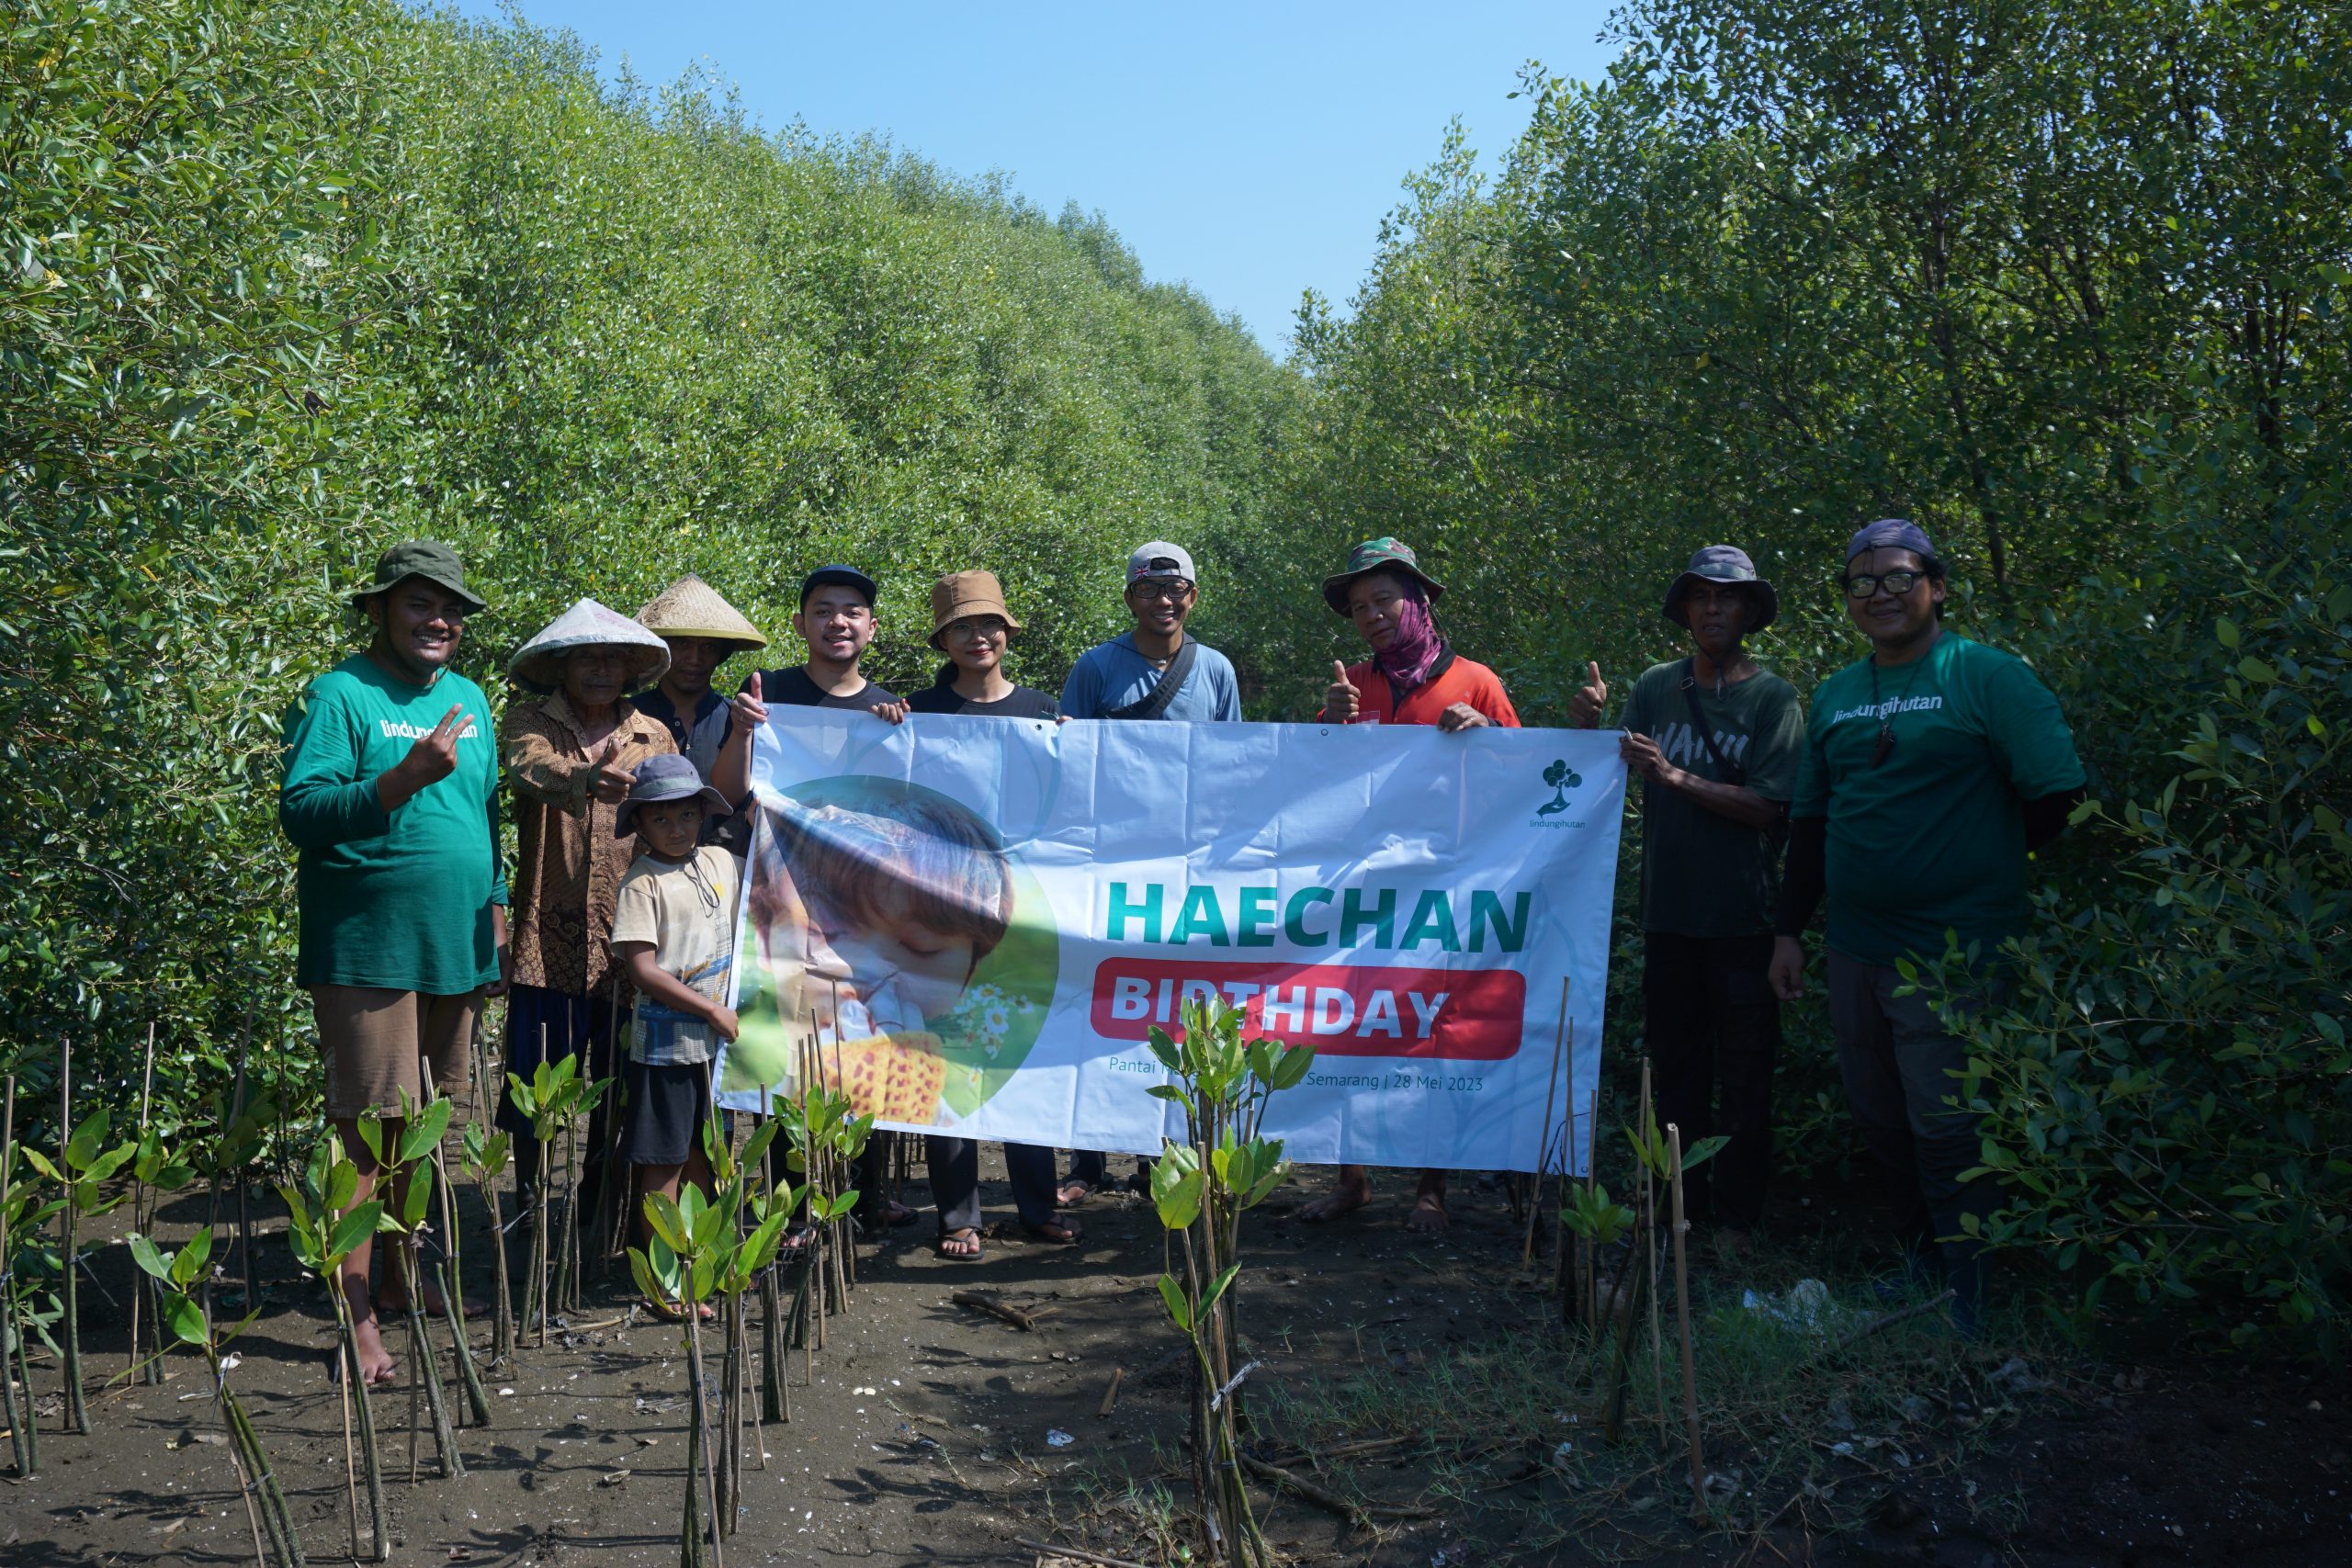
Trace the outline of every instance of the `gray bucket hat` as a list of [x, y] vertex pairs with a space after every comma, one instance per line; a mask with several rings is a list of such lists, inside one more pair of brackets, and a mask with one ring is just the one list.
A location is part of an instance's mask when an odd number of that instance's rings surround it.
[[1686, 570], [1675, 580], [1667, 592], [1661, 612], [1668, 620], [1688, 628], [1684, 602], [1693, 584], [1702, 580], [1721, 583], [1747, 585], [1759, 606], [1759, 615], [1745, 630], [1751, 633], [1764, 629], [1777, 617], [1778, 595], [1772, 584], [1758, 574], [1747, 554], [1733, 546], [1715, 545], [1700, 549], [1691, 558]]
[[561, 685], [563, 657], [576, 648], [609, 645], [622, 649], [629, 668], [624, 689], [634, 693], [656, 682], [670, 666], [670, 649], [662, 637], [634, 620], [594, 600], [580, 599], [521, 647], [509, 661], [509, 674], [526, 688], [544, 694]]
[[724, 796], [714, 787], [705, 783], [691, 759], [672, 752], [647, 757], [635, 765], [630, 791], [616, 810], [614, 837], [629, 836], [638, 807], [700, 795], [706, 805], [724, 816], [729, 808]]

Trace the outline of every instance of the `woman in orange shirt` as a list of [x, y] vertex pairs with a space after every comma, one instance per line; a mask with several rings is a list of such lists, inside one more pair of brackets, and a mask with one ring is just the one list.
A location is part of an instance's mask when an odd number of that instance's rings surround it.
[[[1496, 672], [1453, 652], [1435, 623], [1431, 606], [1445, 589], [1421, 570], [1411, 548], [1391, 536], [1356, 545], [1343, 571], [1325, 580], [1324, 594], [1334, 612], [1346, 616], [1369, 646], [1372, 658], [1352, 667], [1336, 660], [1322, 717], [1328, 722], [1434, 725], [1443, 731], [1457, 732], [1490, 726], [1519, 728], [1521, 722]], [[1371, 1197], [1368, 1168], [1343, 1164], [1333, 1190], [1303, 1207], [1300, 1217], [1311, 1222], [1337, 1218], [1363, 1205]], [[1425, 1168], [1408, 1226], [1434, 1235], [1449, 1228], [1445, 1170]]]

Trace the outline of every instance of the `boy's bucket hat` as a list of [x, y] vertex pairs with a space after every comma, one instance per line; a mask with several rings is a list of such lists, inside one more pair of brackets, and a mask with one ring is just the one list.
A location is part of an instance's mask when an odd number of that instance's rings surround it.
[[729, 643], [729, 654], [767, 647], [767, 639], [739, 612], [699, 577], [690, 573], [672, 583], [637, 614], [638, 622], [662, 637], [701, 637]]
[[629, 668], [624, 689], [634, 693], [657, 682], [670, 665], [669, 646], [652, 631], [595, 601], [582, 597], [521, 647], [509, 661], [509, 675], [530, 690], [546, 694], [561, 685], [563, 656], [577, 648], [613, 645], [624, 651]]
[[634, 766], [631, 790], [616, 809], [614, 834], [616, 838], [629, 836], [636, 809], [640, 805], [671, 801], [700, 795], [707, 806], [723, 814], [729, 810], [725, 797], [716, 788], [705, 784], [691, 760], [673, 752], [650, 756]]
[[1348, 613], [1348, 594], [1351, 584], [1359, 577], [1376, 570], [1390, 570], [1408, 576], [1421, 583], [1431, 604], [1445, 592], [1443, 586], [1419, 567], [1417, 555], [1409, 547], [1390, 536], [1358, 543], [1350, 552], [1346, 569], [1324, 580], [1323, 593], [1331, 609], [1344, 617]]
[[487, 603], [464, 587], [462, 564], [454, 549], [432, 539], [415, 539], [395, 545], [378, 560], [375, 582], [346, 593], [346, 599], [356, 609], [363, 599], [390, 590], [409, 576], [422, 577], [455, 593], [471, 615], [487, 610]]
[[948, 626], [961, 618], [992, 615], [1003, 621], [1012, 632], [1021, 631], [1022, 624], [1007, 608], [998, 578], [990, 571], [977, 570], [948, 574], [935, 581], [931, 596], [934, 628], [927, 641], [935, 649], [943, 648], [941, 638]]
[[1692, 586], [1700, 580], [1746, 585], [1760, 610], [1755, 621], [1744, 629], [1750, 633], [1762, 630], [1777, 617], [1777, 593], [1772, 584], [1758, 574], [1749, 557], [1736, 547], [1718, 545], [1703, 547], [1692, 557], [1686, 570], [1675, 579], [1665, 597], [1662, 613], [1670, 621], [1688, 627], [1685, 600]]

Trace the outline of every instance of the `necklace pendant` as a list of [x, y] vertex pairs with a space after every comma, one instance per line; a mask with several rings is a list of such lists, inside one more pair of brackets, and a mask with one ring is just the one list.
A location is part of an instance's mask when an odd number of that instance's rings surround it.
[[1883, 763], [1895, 746], [1895, 737], [1890, 721], [1883, 720], [1870, 761], [1870, 766], [1876, 767]]

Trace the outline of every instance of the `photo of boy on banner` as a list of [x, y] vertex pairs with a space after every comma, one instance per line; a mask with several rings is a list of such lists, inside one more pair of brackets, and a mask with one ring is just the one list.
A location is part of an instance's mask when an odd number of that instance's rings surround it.
[[[1053, 931], [1015, 927], [1016, 875], [994, 830], [970, 808], [936, 791], [877, 777], [854, 776], [811, 784], [788, 800], [762, 799], [749, 866], [738, 1002], [743, 1030], [718, 1065], [720, 1093], [732, 1104], [755, 1104], [763, 1088], [778, 1099], [796, 1091], [795, 1044], [815, 1040], [824, 1086], [847, 1093], [856, 1112], [910, 1126], [944, 1125], [981, 1101], [1034, 1043], [1053, 985]], [[982, 967], [1012, 935], [1016, 939], [992, 969], [993, 983], [975, 983]]]

